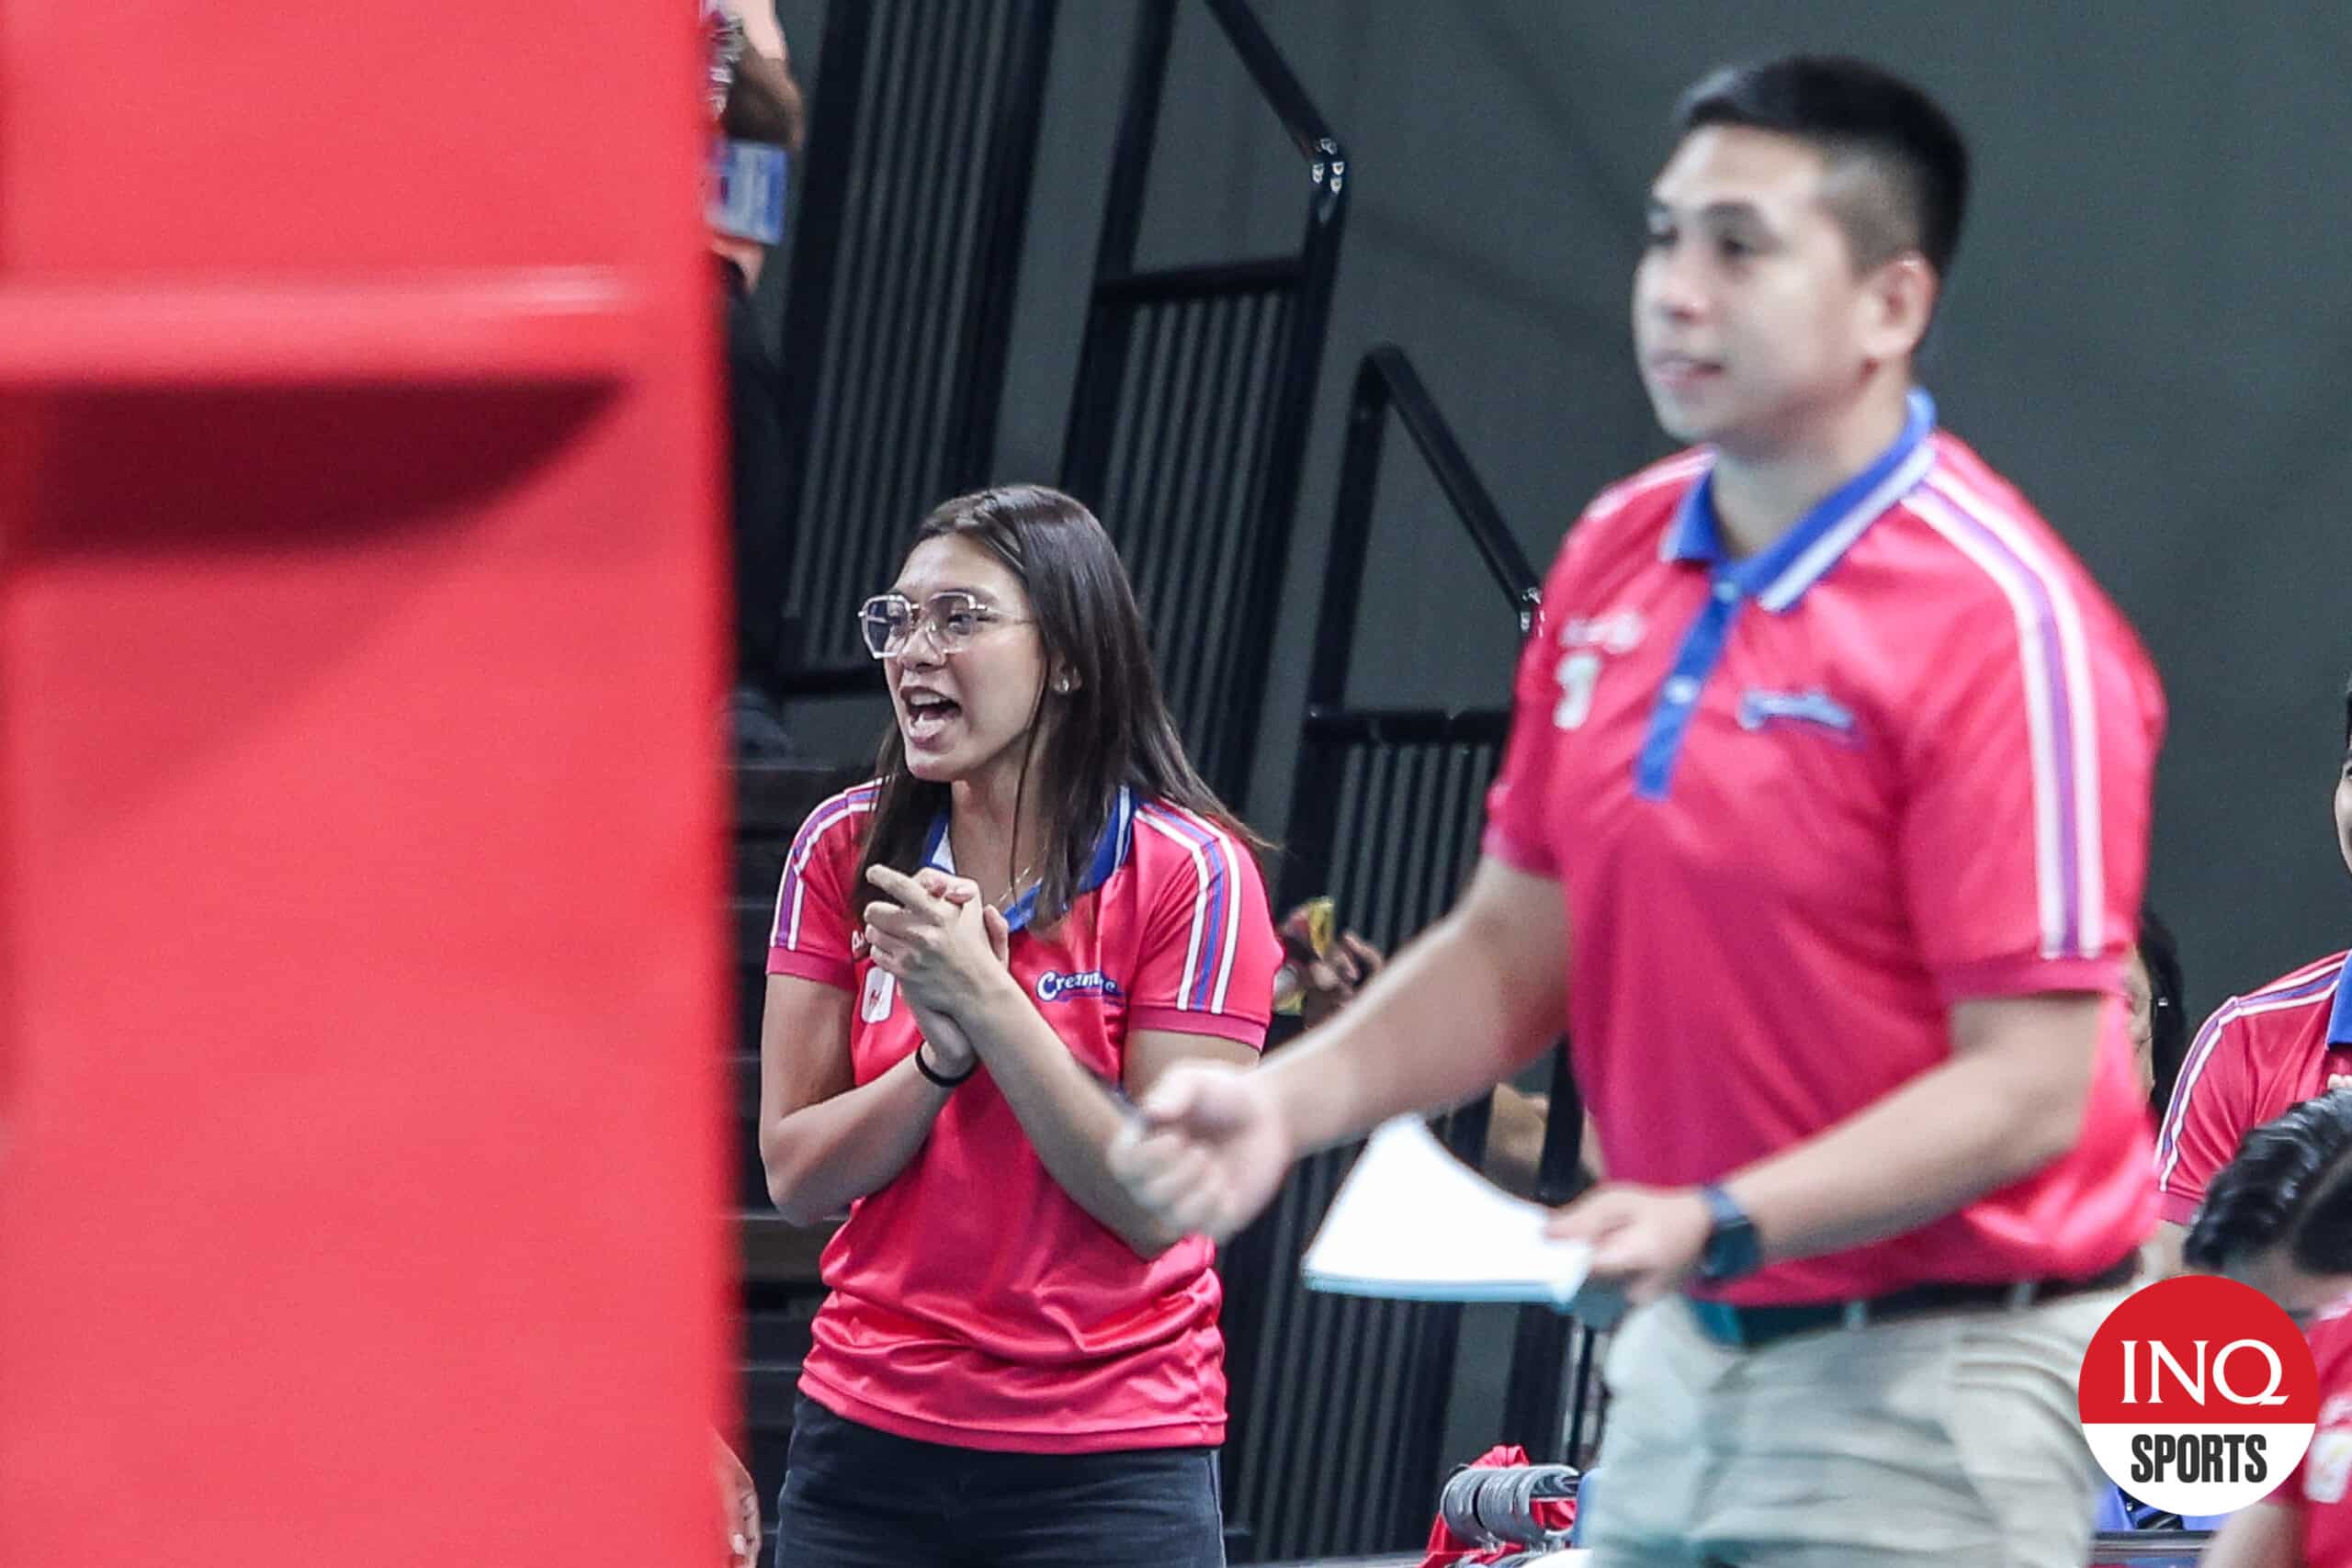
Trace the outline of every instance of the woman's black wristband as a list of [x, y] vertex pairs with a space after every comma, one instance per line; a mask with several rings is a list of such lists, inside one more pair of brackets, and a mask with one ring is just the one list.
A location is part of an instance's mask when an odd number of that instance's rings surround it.
[[918, 1071], [931, 1083], [941, 1088], [951, 1089], [971, 1077], [980, 1064], [976, 1060], [960, 1074], [953, 1076], [943, 1074], [933, 1067], [923, 1055], [927, 1041], [919, 1041], [913, 1055]]

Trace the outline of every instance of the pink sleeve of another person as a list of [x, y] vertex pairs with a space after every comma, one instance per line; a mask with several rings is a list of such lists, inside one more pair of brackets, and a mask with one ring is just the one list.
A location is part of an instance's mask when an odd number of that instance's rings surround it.
[[2235, 1156], [2240, 1141], [2258, 1121], [2248, 1029], [2240, 1015], [2240, 998], [2232, 998], [2205, 1023], [2188, 1052], [2159, 1132], [2155, 1156], [2159, 1218], [2184, 1227], [2191, 1223], [2212, 1178]]
[[2310, 1326], [2307, 1338], [2316, 1364], [2320, 1400], [2318, 1429], [2302, 1457], [2265, 1502], [2293, 1510], [2301, 1519], [2306, 1568], [2323, 1568], [2344, 1562], [2352, 1548], [2352, 1310], [2340, 1303]]

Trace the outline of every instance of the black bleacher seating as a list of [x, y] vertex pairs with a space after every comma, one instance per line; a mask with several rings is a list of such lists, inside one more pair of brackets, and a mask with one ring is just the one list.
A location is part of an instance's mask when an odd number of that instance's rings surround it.
[[771, 1522], [783, 1473], [799, 1367], [809, 1342], [809, 1324], [822, 1295], [816, 1261], [833, 1226], [793, 1227], [775, 1213], [766, 1194], [756, 1143], [760, 1018], [765, 985], [764, 965], [777, 883], [795, 832], [817, 804], [867, 776], [865, 768], [799, 764], [741, 763], [734, 770], [733, 886], [730, 910], [738, 1001], [737, 1031], [729, 1049], [737, 1145], [732, 1158], [741, 1266], [741, 1372], [746, 1458]]

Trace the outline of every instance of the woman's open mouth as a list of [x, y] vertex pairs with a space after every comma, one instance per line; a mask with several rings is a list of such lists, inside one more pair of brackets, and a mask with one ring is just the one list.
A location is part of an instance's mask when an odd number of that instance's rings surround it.
[[904, 731], [910, 742], [927, 746], [935, 744], [963, 712], [960, 705], [935, 693], [911, 692], [903, 695], [905, 716]]

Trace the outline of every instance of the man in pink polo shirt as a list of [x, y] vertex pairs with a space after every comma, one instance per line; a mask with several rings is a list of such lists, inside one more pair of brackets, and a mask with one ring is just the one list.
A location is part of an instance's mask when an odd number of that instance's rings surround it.
[[1610, 1357], [1613, 1404], [1591, 1538], [1602, 1564], [1982, 1562], [2075, 1568], [2086, 1560], [2096, 1474], [2075, 1422], [2074, 1380], [2093, 1327], [2125, 1288], [2152, 1215], [2146, 1134], [2119, 987], [2140, 901], [2161, 690], [2131, 630], [2032, 507], [1937, 421], [1912, 372], [1956, 243], [1968, 175], [1965, 144], [1944, 113], [1913, 86], [1854, 61], [1791, 59], [1717, 74], [1683, 99], [1679, 145], [1652, 187], [1633, 314], [1642, 372], [1661, 423], [1696, 446], [1605, 491], [1567, 536], [1519, 671], [1513, 736], [1490, 802], [1485, 855], [1457, 908], [1389, 964], [1351, 1009], [1255, 1074], [1183, 1068], [1162, 1081], [1116, 1150], [1129, 1189], [1172, 1223], [1227, 1235], [1265, 1203], [1292, 1158], [1402, 1111], [1451, 1104], [1507, 1075], [1566, 1027], [1611, 1180], [1560, 1215], [1558, 1232], [1592, 1242], [1595, 1278], [1638, 1303]]

